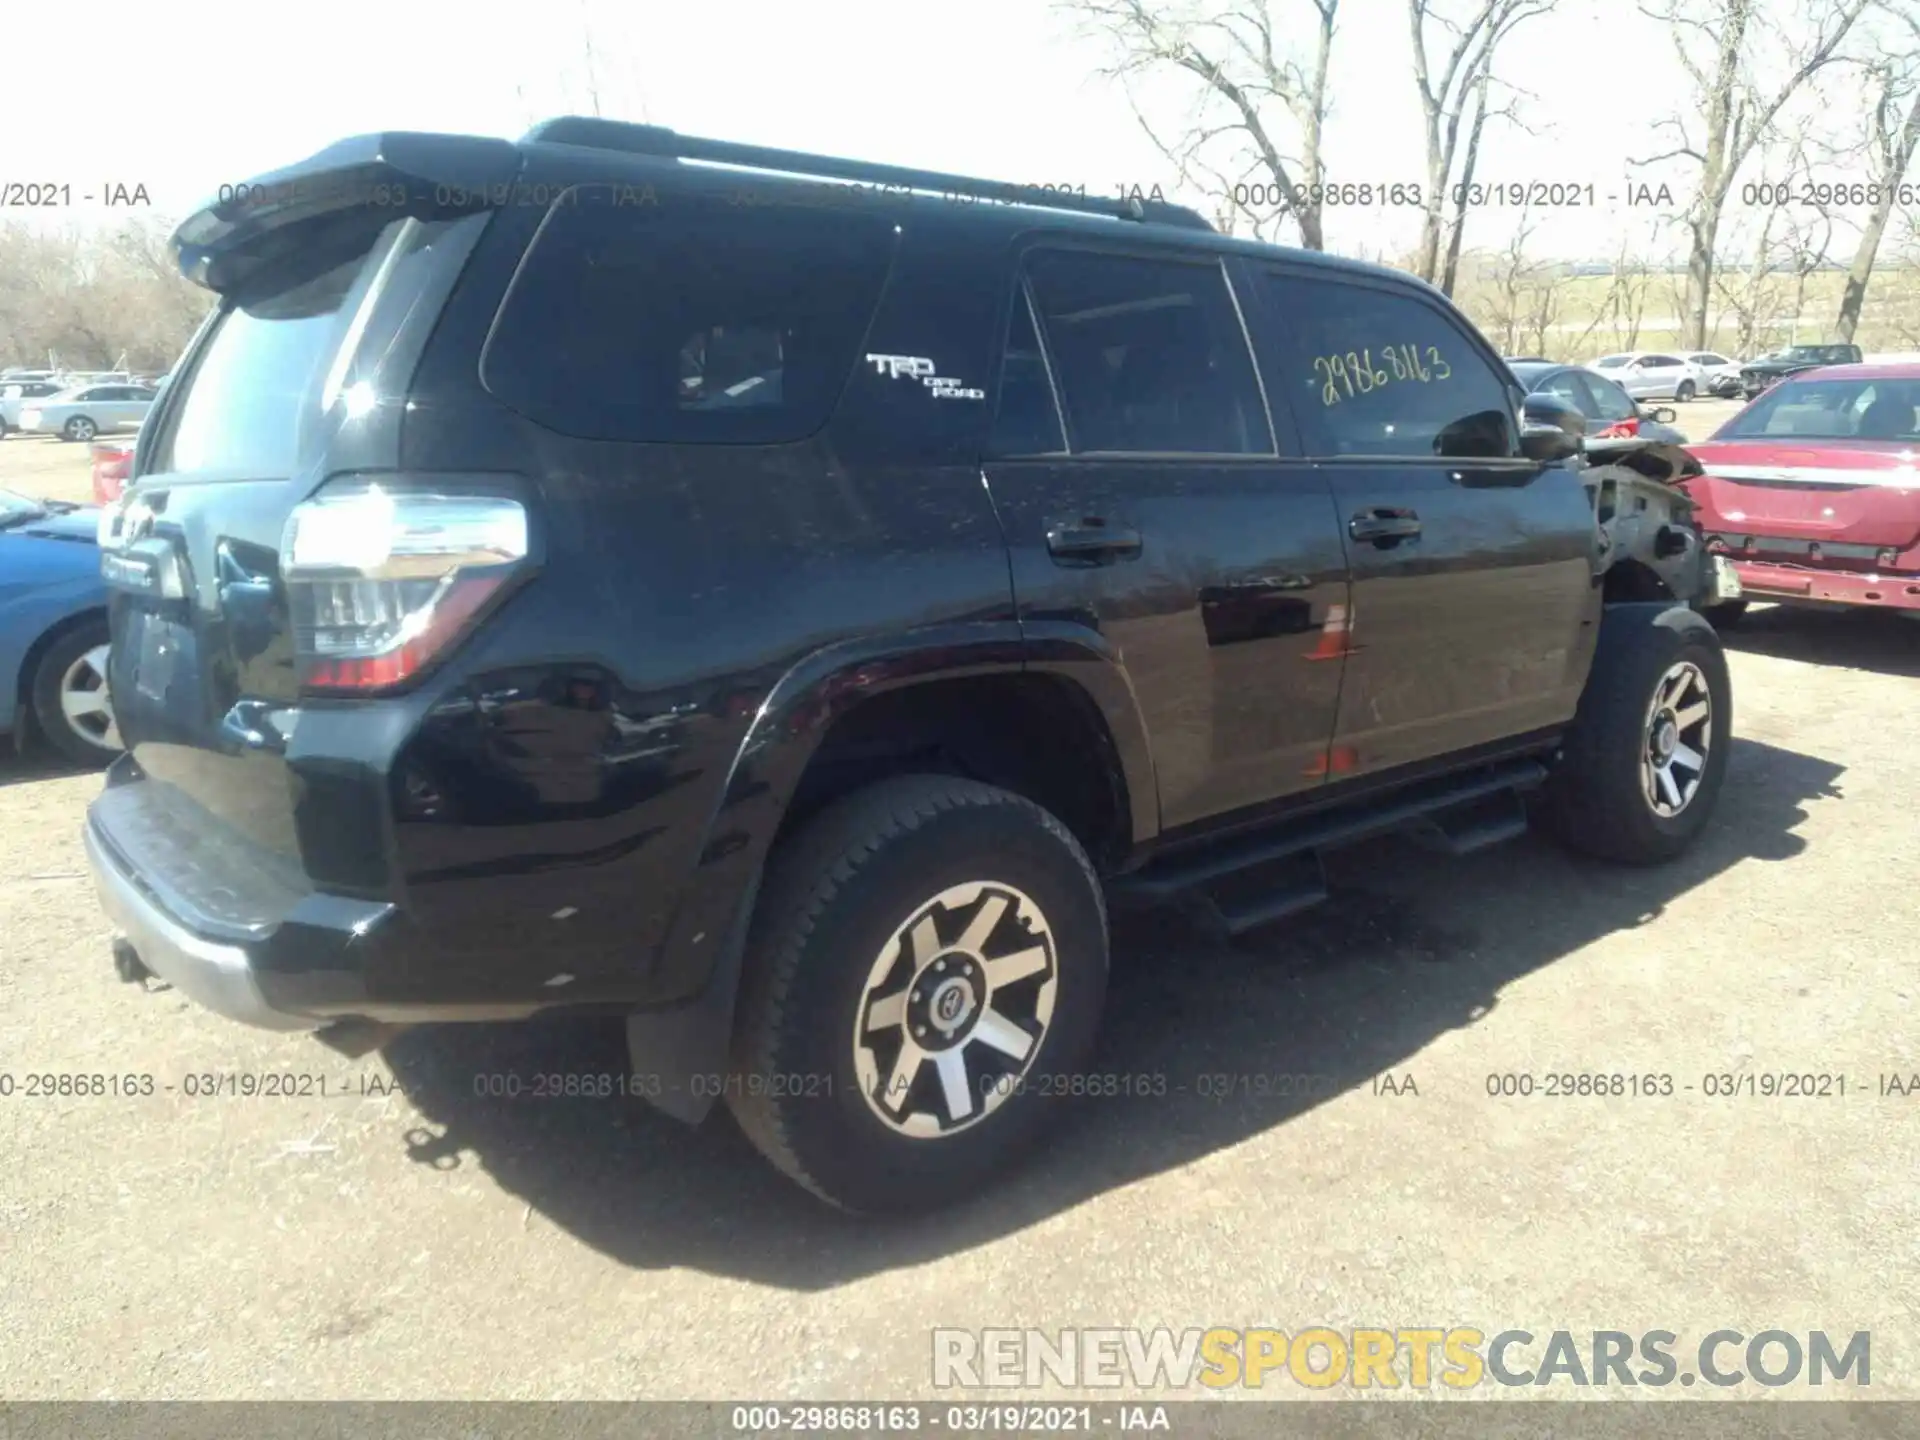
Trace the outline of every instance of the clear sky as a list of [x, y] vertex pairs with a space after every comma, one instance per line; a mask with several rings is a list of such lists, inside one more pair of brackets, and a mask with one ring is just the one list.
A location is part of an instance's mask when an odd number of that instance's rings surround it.
[[[13, 9], [11, 31], [44, 30], [45, 52], [11, 49], [0, 94], [0, 181], [69, 182], [76, 204], [62, 218], [84, 224], [110, 217], [96, 199], [113, 182], [145, 185], [155, 212], [177, 218], [228, 184], [291, 161], [346, 135], [390, 128], [517, 135], [536, 117], [586, 108], [585, 34], [591, 29], [604, 111], [695, 133], [1037, 183], [1175, 187], [1171, 169], [1141, 133], [1118, 86], [1095, 75], [1104, 53], [1043, 0], [972, 0], [937, 6], [894, 0], [691, 0], [549, 0], [536, 4], [435, 0], [335, 0], [307, 6], [263, 0], [197, 0], [190, 5], [90, 0], [79, 51], [56, 42], [66, 25], [56, 9]], [[1504, 51], [1500, 72], [1530, 93], [1517, 101], [1531, 134], [1506, 125], [1490, 131], [1479, 174], [1489, 180], [1594, 183], [1599, 206], [1542, 216], [1528, 248], [1536, 255], [1604, 259], [1626, 234], [1651, 245], [1656, 212], [1625, 206], [1626, 183], [1651, 178], [1626, 162], [1668, 148], [1651, 126], [1685, 86], [1662, 32], [1624, 0], [1563, 0], [1562, 12], [1531, 22]], [[1424, 165], [1403, 0], [1345, 0], [1336, 43], [1328, 178], [1418, 181]], [[1329, 248], [1374, 255], [1410, 244], [1418, 225], [1411, 211], [1376, 209], [1329, 214]], [[1469, 223], [1468, 246], [1497, 249], [1511, 237], [1518, 211], [1482, 210]], [[1303, 0], [1271, 0], [1276, 15], [1307, 11]]]

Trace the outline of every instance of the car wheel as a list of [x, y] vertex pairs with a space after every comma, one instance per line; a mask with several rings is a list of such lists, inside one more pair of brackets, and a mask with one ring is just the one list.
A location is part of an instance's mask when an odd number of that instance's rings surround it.
[[108, 629], [104, 619], [80, 625], [56, 639], [38, 659], [32, 682], [32, 702], [39, 729], [48, 742], [66, 758], [85, 765], [102, 765], [122, 752], [123, 746], [113, 714], [107, 677]]
[[1675, 398], [1677, 402], [1684, 403], [1690, 402], [1696, 394], [1696, 388], [1692, 380], [1682, 380], [1676, 389]]
[[61, 432], [64, 438], [70, 441], [83, 442], [92, 440], [98, 434], [96, 423], [86, 416], [74, 416], [66, 422]]
[[1567, 847], [1619, 863], [1650, 864], [1672, 859], [1688, 847], [1710, 818], [1724, 778], [1731, 735], [1731, 690], [1723, 649], [1710, 623], [1690, 609], [1631, 606], [1606, 611], [1593, 667], [1559, 759], [1540, 799], [1547, 825]]
[[1092, 1050], [1107, 980], [1107, 928], [1101, 888], [1082, 846], [1056, 817], [1018, 795], [973, 781], [927, 774], [883, 781], [831, 805], [775, 853], [750, 935], [729, 1101], [744, 1131], [777, 1168], [832, 1204], [857, 1212], [925, 1211], [966, 1198], [1038, 1140]]

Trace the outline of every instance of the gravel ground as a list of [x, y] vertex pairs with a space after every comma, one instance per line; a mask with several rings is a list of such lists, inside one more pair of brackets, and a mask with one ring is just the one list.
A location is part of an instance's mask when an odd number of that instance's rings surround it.
[[[77, 833], [98, 776], [0, 761], [0, 1073], [6, 1287], [0, 1293], [0, 1394], [11, 1398], [888, 1397], [930, 1394], [931, 1326], [1409, 1326], [1646, 1331], [1871, 1330], [1875, 1397], [1920, 1393], [1920, 1098], [1880, 1095], [1881, 1076], [1920, 1073], [1912, 942], [1920, 916], [1914, 715], [1920, 699], [1920, 626], [1894, 618], [1754, 611], [1736, 643], [1736, 742], [1719, 815], [1697, 849], [1670, 868], [1629, 872], [1575, 860], [1532, 838], [1454, 862], [1391, 840], [1337, 858], [1332, 902], [1228, 950], [1166, 918], [1122, 923], [1101, 1070], [1167, 1077], [1166, 1096], [1085, 1103], [1039, 1161], [977, 1203], [916, 1223], [867, 1224], [829, 1214], [764, 1168], [724, 1117], [692, 1132], [632, 1103], [478, 1099], [476, 1076], [623, 1069], [620, 1028], [590, 1024], [420, 1030], [356, 1061], [313, 1040], [254, 1033], [114, 980]], [[1673, 1075], [1669, 1097], [1493, 1099], [1488, 1076], [1569, 1071]], [[193, 1077], [269, 1071], [325, 1077], [329, 1097], [190, 1096]], [[75, 461], [76, 446], [0, 443], [0, 484], [48, 492]], [[1844, 1075], [1845, 1096], [1709, 1098], [1707, 1076]], [[152, 1096], [28, 1097], [27, 1075], [151, 1075]], [[1323, 1076], [1324, 1094], [1283, 1097], [1250, 1077], [1229, 1100], [1201, 1099], [1202, 1077]]]

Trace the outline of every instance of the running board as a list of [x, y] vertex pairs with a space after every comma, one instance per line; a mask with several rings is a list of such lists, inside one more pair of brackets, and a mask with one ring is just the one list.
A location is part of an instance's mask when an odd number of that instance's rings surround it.
[[1408, 837], [1427, 848], [1454, 856], [1462, 856], [1521, 836], [1529, 829], [1525, 805], [1518, 791], [1509, 790], [1434, 813], [1409, 827]]
[[[1387, 796], [1334, 810], [1290, 819], [1253, 835], [1232, 838], [1190, 854], [1177, 854], [1112, 881], [1116, 891], [1145, 900], [1168, 900], [1297, 856], [1321, 852], [1394, 831], [1415, 829], [1423, 839], [1453, 853], [1463, 853], [1519, 835], [1527, 826], [1518, 793], [1544, 783], [1548, 772], [1538, 760], [1519, 758], [1416, 784]], [[1297, 883], [1280, 889], [1312, 889]]]

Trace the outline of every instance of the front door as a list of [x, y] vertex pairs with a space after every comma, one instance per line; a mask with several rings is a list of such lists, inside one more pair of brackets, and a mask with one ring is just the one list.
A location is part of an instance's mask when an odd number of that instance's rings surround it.
[[1261, 290], [1273, 354], [1265, 370], [1276, 406], [1284, 397], [1296, 414], [1307, 453], [1321, 460], [1342, 526], [1351, 577], [1350, 641], [1333, 750], [1335, 771], [1363, 776], [1487, 746], [1564, 723], [1576, 708], [1599, 612], [1591, 575], [1594, 534], [1592, 503], [1576, 471], [1525, 461], [1518, 452], [1517, 389], [1495, 356], [1457, 318], [1409, 287], [1276, 267], [1264, 271]]
[[1339, 695], [1346, 586], [1345, 559], [1327, 479], [1301, 457], [1288, 426], [1276, 443], [1228, 271], [1217, 258], [1045, 246], [1027, 252], [1013, 299], [988, 483], [1007, 535], [1019, 614], [1030, 636], [1094, 632], [1125, 667], [1152, 751], [1163, 826], [1172, 829], [1323, 784]]

